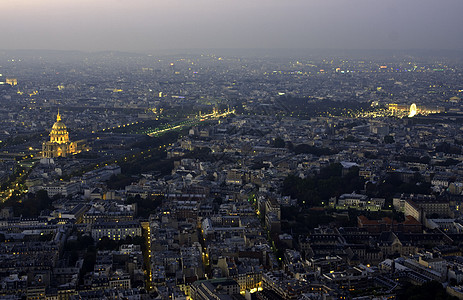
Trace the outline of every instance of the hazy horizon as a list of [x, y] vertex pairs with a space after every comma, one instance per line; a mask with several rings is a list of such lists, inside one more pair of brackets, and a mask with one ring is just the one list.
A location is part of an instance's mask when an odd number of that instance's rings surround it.
[[145, 0], [124, 1], [120, 0], [79, 1], [73, 0], [66, 1], [50, 0], [37, 1], [29, 0], [13, 0], [1, 2], [0, 23], [4, 29], [0, 33], [0, 49], [11, 50], [15, 49], [97, 51], [145, 52], [175, 49], [261, 49], [404, 50], [463, 50], [463, 19], [460, 15], [463, 10], [463, 1], [455, 0], [432, 1], [428, 0], [387, 1], [373, 0], [289, 0], [220, 1], [216, 0], [198, 0], [194, 1], [180, 0], [159, 1]]

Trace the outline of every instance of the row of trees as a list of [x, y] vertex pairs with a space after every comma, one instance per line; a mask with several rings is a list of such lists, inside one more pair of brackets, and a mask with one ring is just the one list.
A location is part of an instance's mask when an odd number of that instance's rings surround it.
[[355, 167], [350, 168], [343, 176], [342, 171], [343, 168], [341, 164], [337, 163], [322, 169], [319, 175], [302, 179], [294, 175], [290, 175], [284, 180], [282, 190], [283, 194], [298, 199], [300, 205], [304, 207], [310, 207], [322, 205], [332, 197], [338, 197], [342, 194], [365, 189], [367, 196], [374, 197], [386, 198], [386, 203], [389, 203], [394, 195], [398, 193], [408, 193], [427, 194], [432, 193], [431, 184], [425, 181], [418, 172], [407, 182], [402, 181], [399, 174], [395, 173], [388, 174], [384, 180], [377, 182], [367, 182], [361, 177], [359, 177], [359, 169]]
[[302, 179], [294, 175], [290, 175], [284, 180], [282, 190], [283, 194], [298, 199], [299, 205], [309, 207], [322, 205], [324, 201], [332, 197], [337, 197], [345, 193], [362, 190], [364, 186], [364, 179], [358, 176], [359, 169], [355, 167], [352, 168], [342, 177], [342, 165], [338, 163], [329, 166], [321, 170], [319, 175]]
[[280, 137], [276, 137], [272, 144], [272, 147], [277, 148], [288, 148], [288, 150], [295, 153], [296, 154], [311, 154], [317, 156], [328, 155], [332, 155], [338, 153], [336, 150], [324, 147], [321, 147], [311, 146], [307, 144], [300, 144], [295, 146], [290, 142], [286, 142]]
[[328, 112], [334, 115], [346, 115], [346, 113], [356, 111], [368, 111], [373, 109], [370, 104], [371, 103], [358, 101], [354, 99], [347, 101], [337, 101], [329, 99], [313, 100], [315, 99], [299, 98], [286, 95], [277, 99], [278, 106], [279, 106], [289, 114], [294, 113], [296, 115], [303, 117], [314, 117], [326, 114]]
[[152, 214], [156, 212], [157, 208], [161, 206], [164, 198], [163, 196], [159, 196], [152, 198], [154, 197], [141, 198], [139, 194], [134, 197], [129, 197], [126, 202], [126, 204], [134, 204], [134, 202], [137, 206], [137, 216], [143, 218], [148, 218], [150, 214]]
[[27, 218], [40, 216], [39, 215], [41, 211], [47, 209], [53, 209], [52, 202], [54, 200], [49, 197], [47, 191], [41, 190], [34, 194], [29, 193], [24, 197], [18, 192], [13, 194], [7, 201], [1, 203], [0, 208], [8, 207], [12, 207], [15, 216], [22, 216]]
[[130, 244], [140, 245], [142, 251], [146, 254], [146, 240], [144, 236], [139, 236], [133, 237], [129, 236], [125, 239], [117, 241], [104, 237], [96, 243], [92, 237], [88, 235], [83, 235], [79, 233], [76, 240], [68, 240], [64, 248], [70, 266], [74, 266], [79, 258], [83, 258], [83, 264], [80, 276], [80, 284], [83, 284], [83, 275], [89, 272], [93, 271], [96, 260], [97, 251], [110, 250], [117, 250], [121, 245]]

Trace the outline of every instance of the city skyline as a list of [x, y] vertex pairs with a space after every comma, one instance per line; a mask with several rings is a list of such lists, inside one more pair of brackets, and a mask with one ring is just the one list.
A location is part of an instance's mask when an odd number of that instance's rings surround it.
[[463, 76], [462, 1], [399, 0], [234, 0], [157, 0], [112, 1], [0, 0], [0, 157], [0, 299], [246, 300], [307, 299], [463, 299]]

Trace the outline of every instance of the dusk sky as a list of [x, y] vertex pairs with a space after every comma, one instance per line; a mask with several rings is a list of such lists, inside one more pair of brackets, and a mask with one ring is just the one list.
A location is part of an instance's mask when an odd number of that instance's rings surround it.
[[40, 0], [0, 0], [0, 49], [46, 49], [98, 51], [102, 50], [143, 51], [166, 49], [249, 48], [302, 48], [325, 49], [444, 49], [463, 50], [463, 0], [241, 0]]

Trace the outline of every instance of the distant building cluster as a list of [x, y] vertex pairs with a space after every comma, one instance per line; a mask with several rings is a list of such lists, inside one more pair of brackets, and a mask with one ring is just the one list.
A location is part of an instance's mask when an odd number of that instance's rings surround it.
[[[229, 58], [212, 55], [176, 57], [126, 56], [100, 53], [62, 63], [43, 63], [40, 71], [0, 57], [0, 101], [0, 185], [0, 298], [16, 299], [393, 299], [407, 292], [409, 285], [438, 284], [448, 294], [463, 299], [463, 215], [463, 144], [461, 102], [462, 66], [457, 63], [431, 62], [425, 64], [416, 58], [363, 60], [332, 59], [292, 60], [265, 58]], [[55, 123], [43, 117], [59, 108], [68, 115], [65, 126], [59, 111]]]

